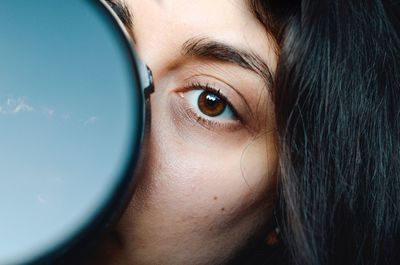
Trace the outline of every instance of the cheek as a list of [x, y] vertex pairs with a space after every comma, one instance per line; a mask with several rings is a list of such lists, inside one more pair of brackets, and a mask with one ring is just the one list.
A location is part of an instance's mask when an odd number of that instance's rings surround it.
[[275, 139], [274, 135], [265, 135], [250, 139], [235, 141], [223, 141], [223, 135], [209, 135], [194, 133], [187, 128], [180, 127], [178, 133], [176, 125], [165, 111], [157, 110], [157, 104], [152, 107], [154, 111], [151, 134], [147, 147], [147, 153], [140, 174], [139, 187], [132, 204], [132, 217], [145, 222], [154, 222], [153, 225], [159, 227], [167, 227], [171, 225], [180, 224], [180, 228], [175, 228], [173, 232], [178, 233], [196, 230], [208, 233], [231, 228], [232, 225], [240, 223], [253, 212], [262, 211], [271, 206], [274, 197], [276, 160]]

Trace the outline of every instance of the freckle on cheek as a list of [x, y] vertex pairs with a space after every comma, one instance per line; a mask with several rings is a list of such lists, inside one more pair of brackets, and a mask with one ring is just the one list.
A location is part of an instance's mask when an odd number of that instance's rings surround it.
[[215, 195], [214, 200], [218, 200], [218, 197], [216, 196]]
[[221, 207], [221, 211], [224, 212], [225, 210], [224, 206], [222, 209]]

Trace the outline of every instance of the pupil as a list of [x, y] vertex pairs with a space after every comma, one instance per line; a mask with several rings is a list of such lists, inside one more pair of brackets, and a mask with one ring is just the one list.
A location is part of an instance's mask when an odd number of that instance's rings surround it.
[[226, 103], [221, 98], [214, 94], [207, 91], [204, 91], [200, 96], [198, 102], [198, 103], [199, 108], [205, 115], [213, 117], [217, 116], [223, 113], [226, 107]]

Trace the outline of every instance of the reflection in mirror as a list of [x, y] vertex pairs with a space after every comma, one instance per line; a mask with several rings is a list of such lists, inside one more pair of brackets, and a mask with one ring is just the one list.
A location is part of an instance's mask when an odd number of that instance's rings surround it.
[[54, 250], [68, 245], [71, 240], [81, 236], [94, 221], [107, 220], [102, 216], [109, 215], [115, 207], [111, 205], [126, 195], [121, 189], [130, 181], [127, 173], [134, 162], [142, 131], [142, 100], [138, 83], [132, 64], [134, 60], [124, 37], [101, 4], [96, 1], [73, 0], [65, 1], [44, 0], [38, 1], [4, 0], [0, 12], [0, 145], [1, 149], [0, 170], [0, 264], [19, 264], [28, 262], [46, 255], [53, 255]]

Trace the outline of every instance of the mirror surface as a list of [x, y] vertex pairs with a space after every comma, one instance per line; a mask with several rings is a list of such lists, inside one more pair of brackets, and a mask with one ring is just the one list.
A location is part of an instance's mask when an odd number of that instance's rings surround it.
[[129, 182], [128, 170], [134, 162], [142, 134], [142, 100], [133, 65], [134, 60], [123, 35], [102, 4], [96, 1], [74, 0], [63, 1], [45, 0], [35, 1], [3, 0], [0, 9], [0, 158], [0, 264], [21, 264], [49, 254], [77, 237], [105, 212], [105, 208], [112, 208], [116, 196], [127, 196], [119, 193], [121, 188]]

